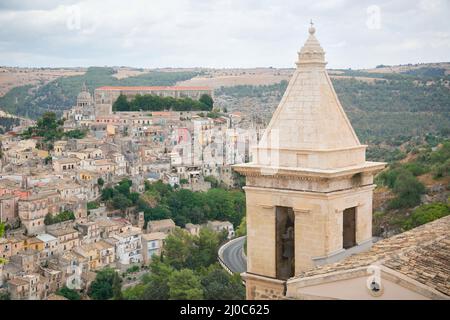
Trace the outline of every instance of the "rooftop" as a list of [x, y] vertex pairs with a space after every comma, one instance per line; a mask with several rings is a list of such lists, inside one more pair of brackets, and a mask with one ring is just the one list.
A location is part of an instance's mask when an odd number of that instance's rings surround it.
[[78, 233], [78, 231], [71, 227], [69, 228], [60, 228], [52, 230], [49, 230], [48, 233], [56, 237], [65, 235], [74, 233]]
[[377, 262], [387, 267], [403, 274], [417, 281], [443, 293], [450, 296], [450, 215], [418, 227], [414, 229], [380, 241], [374, 244], [371, 250], [351, 256], [337, 263], [316, 267], [315, 269], [299, 274], [296, 278], [305, 278], [340, 271], [354, 269], [367, 266]]
[[69, 157], [71, 158], [62, 158], [55, 160], [57, 162], [61, 164], [77, 162], [81, 162], [80, 161], [78, 158], [74, 157]]
[[161, 232], [154, 232], [150, 233], [141, 235], [143, 236], [141, 237], [147, 241], [159, 240], [163, 240], [168, 236], [165, 233]]
[[28, 285], [28, 281], [25, 280], [21, 278], [13, 278], [8, 281], [9, 286], [10, 285], [19, 286]]
[[139, 228], [132, 227], [134, 228], [130, 228], [130, 230], [125, 231], [125, 232], [112, 235], [112, 237], [117, 239], [121, 239], [129, 237], [138, 235], [142, 235], [142, 230]]
[[43, 233], [45, 234], [41, 234], [35, 237], [43, 242], [48, 242], [57, 240], [58, 239], [53, 236], [49, 234]]
[[153, 220], [148, 222], [148, 225], [150, 225], [153, 227], [159, 228], [164, 227], [174, 227], [175, 225], [174, 221], [171, 219], [165, 219], [161, 220]]

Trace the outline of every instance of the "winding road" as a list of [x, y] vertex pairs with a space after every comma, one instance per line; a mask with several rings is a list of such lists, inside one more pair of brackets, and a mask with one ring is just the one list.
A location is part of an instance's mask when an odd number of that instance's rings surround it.
[[244, 253], [243, 248], [245, 241], [246, 237], [244, 236], [232, 240], [223, 245], [219, 250], [218, 255], [219, 253], [219, 259], [225, 266], [228, 270], [234, 273], [241, 273], [246, 271], [247, 264], [246, 257]]

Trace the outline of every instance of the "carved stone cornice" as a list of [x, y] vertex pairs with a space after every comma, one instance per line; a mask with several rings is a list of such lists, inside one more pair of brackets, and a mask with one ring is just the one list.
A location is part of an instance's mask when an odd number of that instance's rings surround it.
[[249, 177], [263, 177], [275, 179], [287, 179], [291, 180], [314, 181], [326, 182], [332, 179], [351, 179], [355, 174], [372, 175], [380, 171], [385, 167], [385, 163], [370, 162], [366, 162], [363, 164], [358, 166], [331, 170], [320, 170], [282, 167], [278, 168], [266, 167], [251, 163], [236, 165], [232, 166], [234, 170], [243, 175]]

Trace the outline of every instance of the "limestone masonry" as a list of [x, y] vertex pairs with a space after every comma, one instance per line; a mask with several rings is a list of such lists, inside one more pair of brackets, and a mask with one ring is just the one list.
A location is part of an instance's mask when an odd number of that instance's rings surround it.
[[[315, 28], [311, 25], [307, 41], [298, 54], [297, 68], [280, 103], [253, 154], [253, 162], [235, 165], [234, 169], [246, 176], [247, 222], [247, 272], [242, 275], [246, 282], [247, 299], [324, 299], [344, 298], [347, 291], [349, 297], [359, 298], [371, 298], [380, 293], [380, 283], [376, 282], [367, 288], [365, 281], [370, 275], [366, 269], [327, 281], [331, 275], [327, 274], [321, 279], [311, 280], [299, 286], [303, 274], [322, 266], [343, 261], [350, 255], [370, 250], [372, 243], [372, 198], [374, 186], [373, 176], [385, 167], [385, 163], [365, 161], [366, 146], [360, 143], [337, 97], [325, 67], [324, 51], [315, 36]], [[392, 298], [392, 292], [396, 292], [398, 297], [425, 298], [435, 297], [432, 287], [427, 291], [411, 284], [415, 281], [402, 280], [409, 285], [398, 286], [388, 281], [396, 282], [394, 272], [382, 271], [391, 277], [384, 281], [387, 299]], [[313, 290], [305, 290], [306, 286], [315, 286]]]

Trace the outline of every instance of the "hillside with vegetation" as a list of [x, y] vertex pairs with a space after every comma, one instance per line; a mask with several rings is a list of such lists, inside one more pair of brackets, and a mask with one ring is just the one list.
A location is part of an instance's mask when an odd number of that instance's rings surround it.
[[391, 162], [387, 168], [376, 177], [375, 182], [378, 186], [374, 194], [374, 234], [383, 237], [405, 231], [450, 214], [450, 140], [445, 140], [435, 146], [429, 144], [417, 146], [409, 145], [405, 159]]
[[[406, 155], [397, 148], [408, 141], [413, 140], [417, 142], [424, 143], [431, 139], [450, 138], [450, 77], [447, 73], [447, 69], [422, 67], [396, 73], [388, 73], [348, 70], [336, 70], [330, 71], [332, 81], [337, 94], [361, 142], [369, 145], [368, 154], [368, 160], [399, 160]], [[218, 88], [215, 92], [216, 105], [231, 111], [239, 111], [254, 116], [261, 116], [268, 122], [287, 87], [288, 81], [283, 81], [277, 84], [256, 86], [244, 85]]]
[[174, 187], [159, 181], [153, 183], [145, 182], [145, 192], [141, 194], [129, 191], [132, 184], [131, 180], [125, 179], [114, 186], [108, 186], [103, 188], [101, 196], [101, 200], [113, 209], [124, 210], [130, 207], [136, 207], [138, 211], [144, 212], [145, 223], [152, 220], [157, 220], [171, 218], [179, 227], [184, 227], [186, 223], [202, 224], [210, 220], [229, 220], [236, 228], [240, 224], [242, 219], [245, 215], [245, 197], [242, 190], [229, 190], [222, 188], [213, 188], [205, 192], [194, 192], [187, 189], [183, 189], [178, 186]]
[[46, 112], [36, 121], [36, 125], [30, 126], [21, 133], [21, 138], [24, 139], [37, 138], [39, 141], [37, 145], [37, 148], [49, 151], [53, 149], [53, 145], [56, 140], [67, 139], [80, 139], [85, 137], [88, 131], [81, 129], [77, 129], [66, 131], [63, 130], [64, 119], [59, 119], [58, 121], [56, 114], [53, 112]]
[[187, 80], [197, 75], [198, 72], [189, 71], [169, 72], [153, 71], [134, 76], [119, 79], [114, 76], [116, 72], [113, 68], [105, 67], [90, 67], [85, 74], [58, 78], [41, 86], [35, 85], [26, 85], [13, 88], [0, 98], [0, 108], [12, 114], [28, 117], [33, 119], [38, 117], [47, 111], [52, 111], [59, 115], [66, 109], [70, 108], [75, 104], [77, 96], [81, 89], [84, 82], [88, 88], [92, 93], [95, 88], [102, 86], [167, 86], [174, 85], [179, 81]]
[[[132, 267], [121, 274], [112, 269], [107, 268], [97, 272], [96, 278], [86, 294], [92, 299], [99, 300], [109, 299], [120, 300], [160, 300], [175, 299], [188, 300], [192, 299], [227, 300], [244, 299], [245, 289], [238, 274], [230, 275], [217, 262], [218, 249], [227, 239], [227, 231], [218, 233], [202, 227], [198, 236], [192, 235], [183, 229], [177, 228], [165, 239], [162, 257], [154, 257], [149, 265]], [[204, 192], [193, 192], [177, 186], [173, 187], [160, 181], [152, 183], [146, 182], [144, 193], [131, 192], [132, 180], [124, 179], [114, 186], [103, 186], [100, 200], [110, 208], [123, 211], [131, 207], [144, 212], [145, 224], [149, 221], [169, 218], [173, 219], [178, 227], [184, 227], [186, 223], [202, 224], [210, 220], [227, 220], [232, 222], [237, 229], [237, 233], [241, 235], [245, 212], [245, 197], [242, 190], [229, 190], [222, 188], [214, 188]], [[59, 294], [74, 300], [80, 299], [76, 292], [64, 288]], [[100, 204], [91, 202], [87, 204], [89, 209], [97, 208]], [[70, 219], [69, 215], [65, 214], [66, 218]]]
[[1, 117], [0, 115], [0, 134], [2, 134], [11, 130], [16, 126], [20, 125], [20, 120], [19, 118], [11, 117]]

